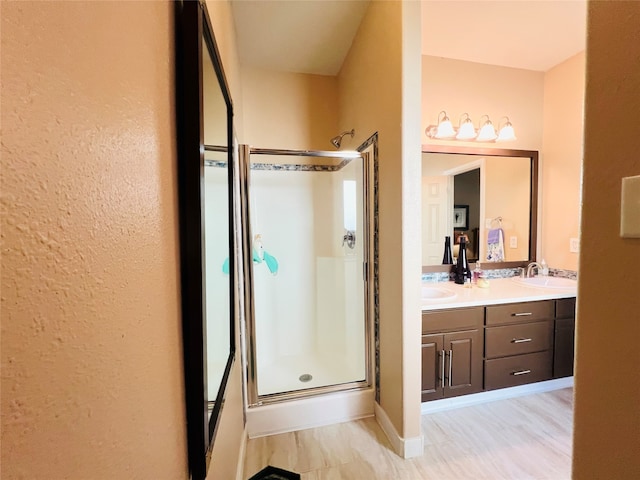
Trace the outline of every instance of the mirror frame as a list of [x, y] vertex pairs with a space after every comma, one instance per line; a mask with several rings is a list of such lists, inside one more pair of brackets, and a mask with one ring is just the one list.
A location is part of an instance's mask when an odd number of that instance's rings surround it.
[[[189, 473], [193, 480], [205, 479], [230, 373], [235, 357], [235, 303], [236, 265], [234, 235], [234, 190], [233, 105], [214, 34], [204, 1], [179, 0], [175, 4], [176, 117], [179, 232], [180, 244], [181, 304]], [[210, 416], [207, 382], [207, 349], [204, 238], [204, 152], [203, 73], [202, 55], [206, 49], [210, 56], [227, 108], [227, 140], [229, 247], [229, 299], [230, 323], [229, 354], [219, 389]]]
[[[525, 267], [528, 263], [536, 261], [537, 243], [538, 199], [538, 171], [539, 151], [525, 150], [478, 147], [470, 147], [443, 145], [423, 144], [421, 153], [459, 154], [481, 156], [488, 156], [515, 157], [530, 158], [530, 204], [529, 227], [529, 260], [502, 262], [480, 262], [484, 270], [521, 267]], [[422, 273], [441, 272], [445, 272], [450, 271], [452, 265], [422, 265]]]

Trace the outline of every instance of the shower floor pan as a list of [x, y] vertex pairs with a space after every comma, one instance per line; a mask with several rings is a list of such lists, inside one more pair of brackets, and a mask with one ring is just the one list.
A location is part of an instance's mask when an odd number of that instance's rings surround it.
[[258, 395], [268, 395], [339, 384], [365, 380], [365, 367], [363, 362], [359, 365], [355, 365], [353, 360], [349, 361], [345, 355], [325, 355], [315, 354], [313, 355], [283, 356], [266, 365], [258, 365]]

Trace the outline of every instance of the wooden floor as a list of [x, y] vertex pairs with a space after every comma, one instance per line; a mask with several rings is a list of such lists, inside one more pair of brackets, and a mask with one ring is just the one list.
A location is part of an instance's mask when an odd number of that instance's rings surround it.
[[573, 389], [566, 389], [526, 396], [426, 415], [421, 419], [425, 446], [423, 456], [405, 460], [392, 453], [390, 444], [374, 418], [248, 440], [244, 474], [246, 480], [266, 466], [271, 465], [300, 473], [303, 480], [356, 480], [483, 479], [550, 479], [555, 480], [570, 479], [572, 436]]

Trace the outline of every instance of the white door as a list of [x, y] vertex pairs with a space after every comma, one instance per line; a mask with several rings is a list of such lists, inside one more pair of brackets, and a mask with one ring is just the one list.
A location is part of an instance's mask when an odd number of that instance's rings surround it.
[[422, 265], [436, 265], [442, 263], [445, 236], [451, 236], [453, 227], [452, 223], [453, 209], [453, 188], [451, 176], [425, 176], [422, 180], [422, 201], [423, 215], [422, 232], [423, 246]]

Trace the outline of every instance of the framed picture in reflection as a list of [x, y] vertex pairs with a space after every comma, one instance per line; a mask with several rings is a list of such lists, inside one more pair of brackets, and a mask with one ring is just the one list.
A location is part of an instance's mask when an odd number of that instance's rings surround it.
[[454, 230], [467, 230], [469, 223], [469, 205], [454, 205], [453, 214], [453, 226]]

